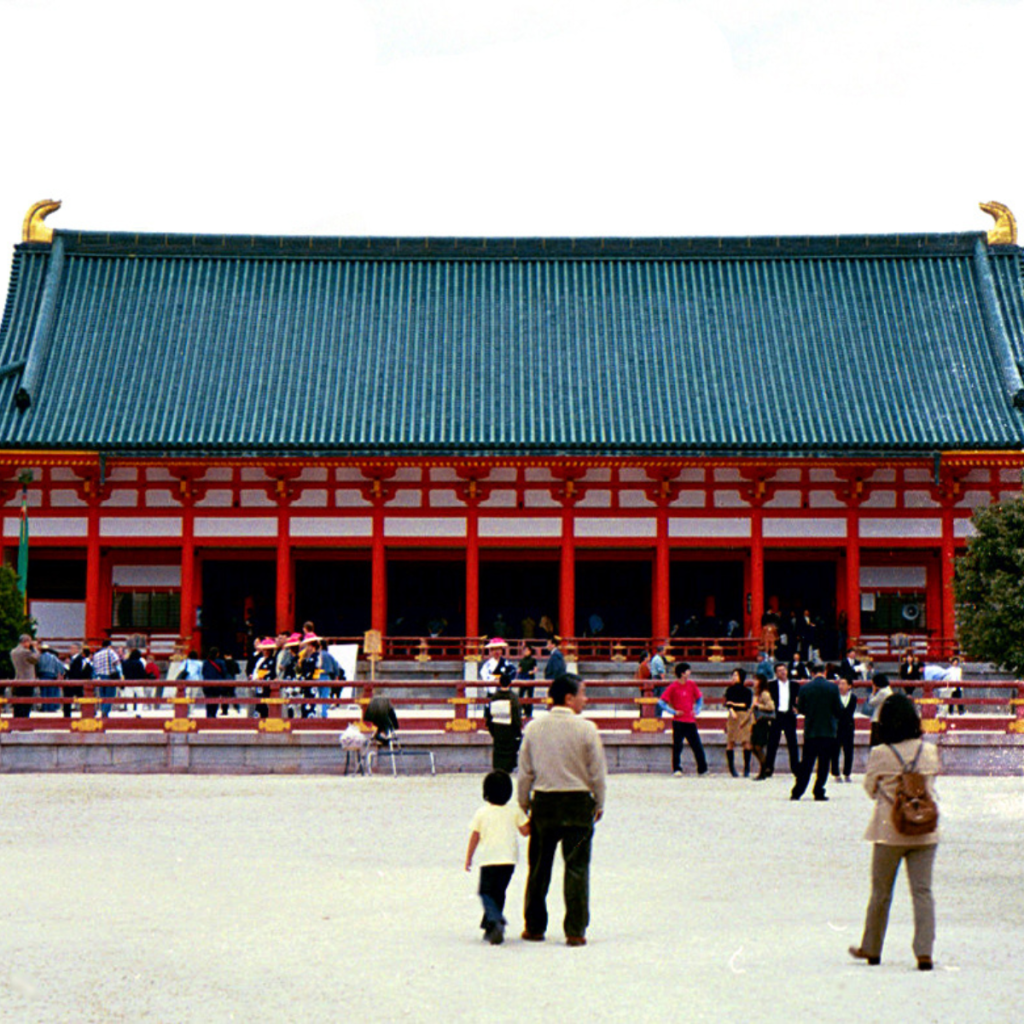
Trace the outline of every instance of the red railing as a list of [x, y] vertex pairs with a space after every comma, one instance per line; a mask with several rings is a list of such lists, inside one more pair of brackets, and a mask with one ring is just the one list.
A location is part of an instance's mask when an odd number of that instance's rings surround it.
[[[382, 637], [383, 650], [380, 661], [464, 661], [486, 658], [488, 637], [438, 636], [386, 636]], [[696, 662], [754, 662], [764, 647], [761, 637], [693, 637], [673, 636], [662, 640], [668, 659]], [[910, 649], [922, 660], [947, 661], [960, 652], [956, 638], [936, 637], [925, 634], [864, 634], [853, 644], [861, 654], [875, 661], [897, 661]], [[562, 640], [562, 650], [570, 660], [589, 662], [638, 663], [651, 648], [651, 637], [567, 637]], [[185, 648], [180, 639], [172, 634], [128, 634], [115, 631], [110, 634], [116, 647], [127, 649], [133, 646], [148, 648], [159, 661], [166, 662], [175, 651], [184, 653]], [[548, 649], [548, 638], [505, 638], [511, 657], [519, 658], [528, 643], [539, 653]], [[49, 637], [49, 642], [60, 653], [66, 655], [75, 639]], [[363, 636], [324, 638], [326, 643], [362, 646]], [[246, 653], [239, 649], [231, 652], [242, 661]], [[101, 646], [97, 640], [88, 643], [95, 651]]]
[[[194, 683], [164, 683], [159, 695], [138, 696], [118, 686], [116, 696], [100, 696], [98, 681], [85, 681], [83, 697], [28, 695], [38, 681], [13, 681], [7, 684], [17, 691], [0, 700], [0, 731], [67, 730], [92, 733], [107, 730], [163, 730], [171, 733], [213, 729], [272, 732], [298, 730], [336, 730], [361, 717], [362, 709], [374, 694], [389, 697], [404, 729], [424, 730], [471, 731], [481, 727], [487, 684], [468, 682], [409, 680], [390, 680], [372, 685], [363, 680], [355, 684], [352, 696], [335, 698], [304, 695], [291, 684], [271, 683], [269, 697], [256, 696], [250, 682], [239, 680], [233, 685], [245, 696], [206, 697]], [[948, 683], [892, 683], [895, 688], [912, 689], [927, 731], [939, 732], [951, 729], [973, 731], [1024, 732], [1024, 682], [1007, 680], [959, 682], [963, 696], [950, 696]], [[588, 683], [589, 714], [601, 728], [659, 732], [664, 722], [656, 717], [653, 682], [630, 679], [594, 679]], [[720, 728], [725, 717], [720, 708], [728, 679], [698, 680], [705, 695], [705, 728]], [[546, 704], [544, 682], [535, 683], [534, 696], [522, 700], [526, 707]], [[314, 717], [301, 718], [303, 704], [314, 708]], [[57, 711], [39, 712], [39, 705], [57, 706]], [[319, 718], [320, 708], [327, 708], [331, 717]], [[103, 706], [111, 705], [112, 714], [101, 716]], [[208, 717], [210, 707], [226, 713]], [[260, 705], [265, 717], [252, 717]], [[858, 722], [866, 729], [867, 719], [858, 715]], [[856, 689], [861, 696], [867, 687], [860, 685]]]

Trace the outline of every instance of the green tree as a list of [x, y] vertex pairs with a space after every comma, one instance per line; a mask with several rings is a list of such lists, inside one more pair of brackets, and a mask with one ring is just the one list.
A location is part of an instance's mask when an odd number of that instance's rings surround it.
[[1024, 677], [1024, 499], [1013, 499], [975, 510], [972, 521], [977, 533], [969, 539], [966, 554], [957, 560], [954, 580], [958, 637], [963, 652], [972, 660], [991, 662], [1020, 678]]
[[0, 678], [13, 678], [13, 666], [10, 660], [9, 653], [17, 644], [19, 636], [25, 633], [34, 633], [24, 613], [24, 598], [18, 586], [18, 576], [10, 566], [0, 564]]

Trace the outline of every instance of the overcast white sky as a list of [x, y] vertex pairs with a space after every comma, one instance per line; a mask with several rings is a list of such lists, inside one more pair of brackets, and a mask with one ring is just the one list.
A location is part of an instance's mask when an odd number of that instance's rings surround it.
[[[1005, 201], [1024, 223], [1024, 77], [1021, 72], [1024, 3], [1012, 0], [358, 0], [233, 3], [226, 0], [0, 0], [0, 227], [9, 244], [17, 243], [27, 206], [41, 197], [65, 201], [50, 224], [72, 229], [261, 234], [492, 235], [760, 235], [985, 230], [992, 221], [976, 207], [981, 199]], [[9, 259], [1, 258], [0, 283], [5, 292]]]

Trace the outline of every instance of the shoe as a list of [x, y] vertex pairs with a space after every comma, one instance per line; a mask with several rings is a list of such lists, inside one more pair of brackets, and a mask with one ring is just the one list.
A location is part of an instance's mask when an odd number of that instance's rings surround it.
[[676, 770], [672, 773], [674, 777], [682, 777], [684, 773], [680, 770]]
[[586, 946], [587, 942], [586, 938], [582, 936], [568, 936], [566, 939], [567, 946], [574, 947]]
[[850, 946], [848, 952], [853, 958], [866, 960], [869, 965], [876, 966], [880, 964], [881, 960], [880, 956], [872, 956], [859, 947]]
[[819, 795], [815, 795], [814, 798], [815, 801], [823, 802], [827, 802], [830, 798], [824, 794]]
[[933, 962], [931, 957], [927, 956], [919, 956], [917, 959], [917, 969], [920, 971], [929, 971], [933, 970]]
[[852, 779], [849, 775], [844, 778], [844, 783], [850, 784], [852, 783]]
[[537, 942], [542, 942], [545, 938], [544, 934], [532, 933], [525, 929], [522, 933], [521, 938], [526, 941]]
[[493, 945], [498, 945], [503, 943], [504, 937], [504, 928], [501, 924], [489, 927], [485, 933], [485, 937], [488, 942]]
[[791, 801], [800, 801], [802, 794], [791, 793], [790, 798]]

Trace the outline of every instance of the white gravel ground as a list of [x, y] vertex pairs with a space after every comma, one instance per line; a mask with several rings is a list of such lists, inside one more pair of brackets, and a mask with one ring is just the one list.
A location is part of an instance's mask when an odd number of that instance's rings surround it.
[[869, 845], [860, 840], [871, 805], [859, 785], [830, 786], [830, 803], [790, 802], [785, 778], [760, 784], [721, 777], [612, 776], [606, 818], [598, 825], [592, 871], [592, 921], [586, 949], [568, 949], [561, 936], [560, 877], [553, 887], [551, 929], [543, 945], [519, 941], [525, 853], [510, 888], [509, 941], [497, 948], [481, 943], [475, 877], [462, 871], [468, 821], [479, 800], [479, 778], [142, 777], [32, 775], [0, 778], [4, 809], [0, 830], [0, 1021], [464, 1021], [868, 1021], [1005, 1022], [1020, 1019], [1024, 928], [1024, 785], [1021, 779], [944, 778], [941, 783], [944, 836], [937, 863], [938, 963], [931, 976], [912, 969], [909, 896], [900, 878], [883, 963], [876, 969], [848, 960], [845, 947], [858, 940], [868, 889]]

